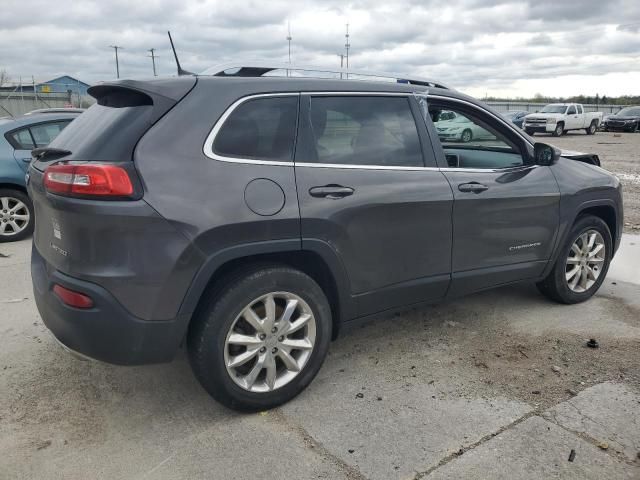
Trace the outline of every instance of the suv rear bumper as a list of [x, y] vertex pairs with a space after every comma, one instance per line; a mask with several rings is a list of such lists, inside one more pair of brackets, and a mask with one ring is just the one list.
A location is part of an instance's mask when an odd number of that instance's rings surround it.
[[[179, 317], [169, 321], [146, 321], [133, 316], [105, 289], [95, 284], [74, 278], [57, 271], [47, 263], [34, 246], [32, 250], [31, 269], [35, 301], [43, 321], [59, 342], [68, 349], [86, 357], [114, 364], [125, 365], [134, 365], [167, 362], [172, 360], [183, 338], [188, 318]], [[95, 306], [88, 309], [73, 308], [63, 303], [53, 292], [54, 283], [92, 297]]]

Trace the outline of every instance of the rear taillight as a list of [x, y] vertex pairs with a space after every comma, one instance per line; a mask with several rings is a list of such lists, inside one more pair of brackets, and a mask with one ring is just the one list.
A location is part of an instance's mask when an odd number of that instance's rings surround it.
[[53, 292], [59, 297], [62, 302], [69, 306], [77, 308], [85, 309], [92, 308], [94, 304], [93, 300], [88, 296], [84, 294], [68, 289], [56, 283], [53, 288]]
[[117, 165], [107, 164], [57, 164], [48, 167], [45, 171], [44, 178], [44, 186], [49, 192], [61, 195], [99, 196], [104, 197], [123, 197], [132, 196], [134, 189], [130, 176], [124, 168]]

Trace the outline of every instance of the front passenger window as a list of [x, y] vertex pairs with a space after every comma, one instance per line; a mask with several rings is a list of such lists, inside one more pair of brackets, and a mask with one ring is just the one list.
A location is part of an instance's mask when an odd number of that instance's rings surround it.
[[522, 166], [524, 162], [523, 157], [517, 145], [495, 127], [468, 111], [441, 107], [437, 105], [429, 105], [429, 114], [433, 122], [440, 142], [445, 154], [449, 167], [458, 168], [483, 169], [498, 169]]

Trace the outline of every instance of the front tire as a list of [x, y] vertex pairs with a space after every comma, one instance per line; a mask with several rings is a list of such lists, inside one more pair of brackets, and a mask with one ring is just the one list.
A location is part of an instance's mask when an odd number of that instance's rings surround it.
[[564, 124], [562, 123], [558, 123], [553, 133], [554, 138], [555, 137], [559, 137], [563, 135], [564, 133]]
[[200, 310], [188, 332], [188, 349], [191, 366], [197, 378], [210, 395], [227, 407], [243, 411], [255, 411], [273, 408], [292, 399], [308, 386], [318, 372], [326, 356], [331, 338], [332, 322], [331, 311], [326, 296], [315, 281], [302, 272], [285, 266], [271, 266], [251, 270], [224, 282], [225, 286], [213, 293]]
[[471, 141], [473, 139], [473, 135], [471, 130], [470, 129], [466, 129], [462, 132], [461, 136], [461, 140], [463, 143], [467, 143]]
[[545, 279], [537, 284], [538, 289], [547, 297], [559, 303], [572, 304], [582, 302], [592, 297], [602, 284], [607, 274], [613, 251], [611, 234], [607, 225], [601, 218], [590, 215], [586, 215], [578, 218], [568, 237], [568, 242], [564, 246], [557, 259], [553, 269]]
[[19, 190], [9, 189], [0, 189], [0, 243], [22, 240], [32, 234], [34, 229], [34, 212], [33, 205], [29, 197], [23, 192]]

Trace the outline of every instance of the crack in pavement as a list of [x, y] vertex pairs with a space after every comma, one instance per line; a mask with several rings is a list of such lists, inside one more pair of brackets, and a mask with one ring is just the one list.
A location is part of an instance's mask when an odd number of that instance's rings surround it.
[[[472, 450], [488, 441], [515, 426], [534, 416], [538, 416], [538, 410], [533, 410], [518, 418], [514, 421], [500, 428], [495, 432], [485, 435], [481, 439], [446, 456], [440, 460], [437, 464], [422, 472], [417, 472], [412, 480], [419, 480], [429, 475], [437, 469], [447, 464], [453, 460], [461, 456], [465, 453]], [[459, 453], [461, 449], [463, 453]]]
[[[599, 440], [591, 436], [586, 431], [580, 431], [574, 430], [560, 423], [557, 418], [558, 412], [549, 410], [543, 413], [541, 417], [545, 420], [550, 422], [564, 430], [580, 438], [597, 447], [602, 443], [602, 439]], [[600, 450], [617, 460], [620, 460], [629, 465], [637, 465], [637, 462], [631, 460], [621, 451], [617, 451], [613, 448], [601, 449]], [[566, 403], [576, 410], [580, 417], [580, 422], [585, 427], [583, 419], [587, 419], [595, 424], [605, 428], [605, 425], [582, 413], [580, 409], [569, 400], [559, 403], [553, 407]], [[625, 444], [618, 442], [618, 434], [612, 433], [613, 439], [607, 434], [606, 440], [611, 443], [615, 443], [623, 451]]]
[[304, 446], [331, 463], [339, 469], [350, 480], [369, 480], [362, 474], [358, 468], [347, 463], [339, 457], [326, 449], [322, 443], [316, 440], [308, 433], [304, 427], [291, 420], [279, 407], [268, 412], [268, 416], [271, 420], [276, 421], [285, 426], [292, 432], [302, 438]]

